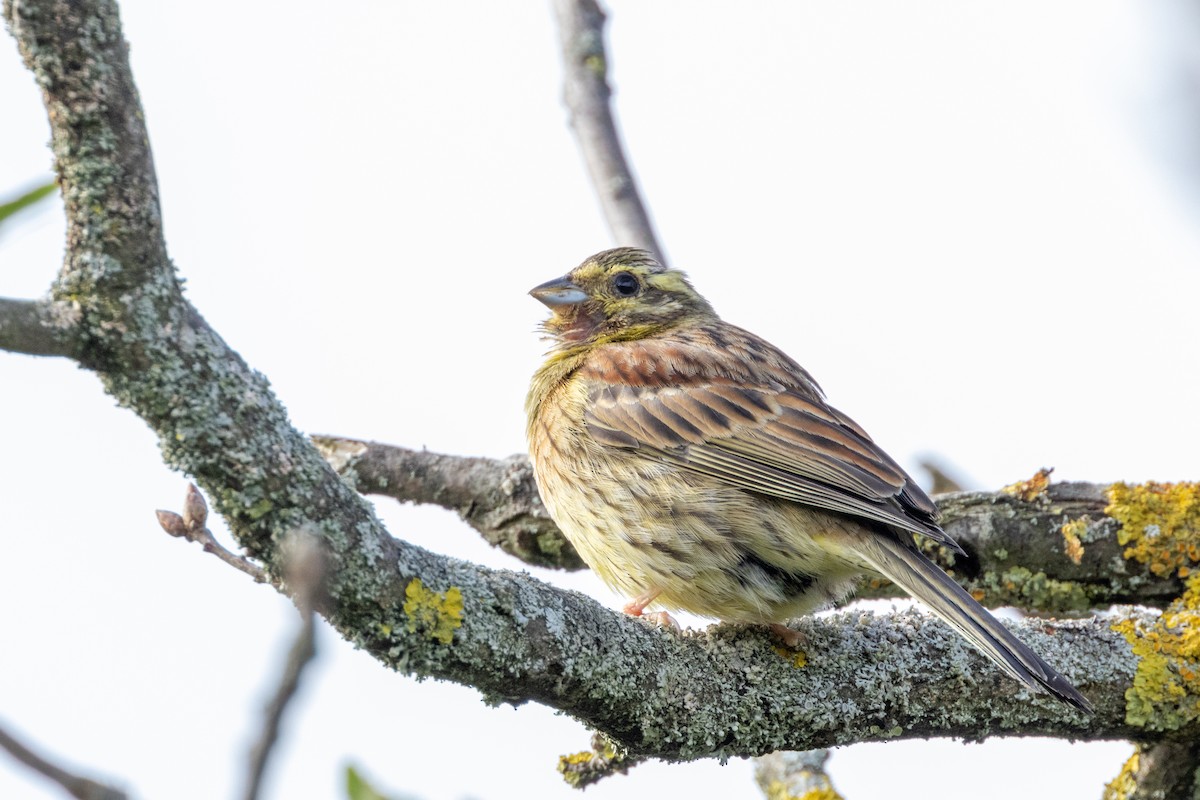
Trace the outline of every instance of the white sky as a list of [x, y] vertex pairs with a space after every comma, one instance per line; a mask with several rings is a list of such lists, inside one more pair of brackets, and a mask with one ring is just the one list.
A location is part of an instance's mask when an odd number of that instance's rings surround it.
[[[1194, 190], [1145, 144], [1184, 115], [1163, 87], [1179, 79], [1171, 47], [1139, 13], [1165, 3], [747, 3], [613, 2], [609, 45], [620, 119], [668, 254], [729, 319], [764, 335], [806, 364], [836, 403], [910, 468], [922, 453], [940, 454], [980, 488], [993, 488], [1054, 465], [1058, 480], [1196, 479], [1200, 385], [1195, 369], [1200, 241]], [[127, 3], [122, 7], [159, 173], [168, 245], [198, 309], [274, 386], [300, 430], [356, 436], [454, 453], [502, 456], [522, 450], [524, 388], [545, 347], [532, 332], [543, 311], [525, 292], [611, 244], [564, 120], [556, 38], [546, 3]], [[151, 432], [70, 363], [0, 354], [0, 413], [7, 447], [0, 471], [5, 556], [0, 561], [0, 718], [34, 743], [127, 784], [139, 798], [223, 798], [240, 786], [243, 756], [294, 625], [286, 600], [157, 529], [153, 509], [179, 507], [186, 480], [162, 466]], [[487, 709], [473, 690], [393, 675], [328, 632], [272, 774], [270, 797], [341, 797], [339, 765], [353, 758], [383, 787], [431, 799], [575, 798], [553, 771], [557, 755], [587, 746], [584, 728], [541, 707]], [[1019, 797], [1096, 798], [1130, 748], [1012, 740], [977, 746], [925, 741], [854, 747], [835, 754], [830, 773], [847, 798]], [[0, 191], [31, 184], [49, 173], [45, 113], [8, 37], [0, 47]], [[589, 798], [755, 797], [749, 762], [646, 765], [588, 791]], [[39, 296], [61, 260], [62, 215], [48, 207], [0, 238], [0, 295]], [[436, 550], [499, 567], [520, 568], [444, 511], [379, 503], [392, 533]], [[0, 797], [59, 797], [0, 756]], [[587, 575], [537, 574], [621, 605]]]

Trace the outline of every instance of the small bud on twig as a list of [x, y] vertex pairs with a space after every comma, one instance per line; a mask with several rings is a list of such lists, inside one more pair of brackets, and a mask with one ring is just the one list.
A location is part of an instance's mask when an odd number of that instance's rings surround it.
[[189, 530], [193, 530], [205, 527], [208, 511], [207, 504], [198, 488], [193, 484], [189, 484], [185, 497], [183, 512], [183, 521]]
[[257, 582], [263, 583], [268, 580], [267, 574], [261, 567], [244, 557], [231, 552], [222, 546], [206, 526], [208, 507], [199, 489], [194, 485], [189, 485], [185, 498], [182, 515], [167, 510], [157, 510], [156, 515], [161, 526], [169, 535], [201, 544], [204, 551], [215, 555], [223, 561], [251, 576]]
[[160, 510], [156, 510], [156, 515], [161, 526], [165, 532], [174, 537], [185, 537], [187, 533], [187, 526], [182, 516], [172, 511]]

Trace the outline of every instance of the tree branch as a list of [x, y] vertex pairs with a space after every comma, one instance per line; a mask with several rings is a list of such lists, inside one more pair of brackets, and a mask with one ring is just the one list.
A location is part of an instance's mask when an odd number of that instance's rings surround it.
[[[1011, 605], [1044, 612], [1084, 612], [1091, 608], [1127, 603], [1162, 607], [1180, 595], [1185, 583], [1172, 571], [1166, 575], [1153, 563], [1143, 563], [1127, 558], [1122, 523], [1108, 514], [1113, 502], [1113, 487], [1082, 483], [1052, 484], [1029, 501], [1003, 492], [965, 492], [936, 497], [945, 529], [969, 554], [965, 560], [945, 550], [930, 553], [987, 606]], [[898, 592], [881, 584], [866, 588], [860, 596], [898, 596]], [[1077, 550], [1070, 545], [1070, 537], [1077, 539]]]
[[[1013, 605], [1044, 612], [1080, 612], [1122, 602], [1162, 607], [1181, 594], [1184, 583], [1174, 575], [1157, 575], [1149, 565], [1125, 559], [1119, 522], [1106, 515], [1108, 486], [1067, 482], [1051, 485], [1029, 501], [1001, 492], [963, 492], [937, 497], [946, 528], [969, 554], [966, 560], [943, 548], [930, 548], [930, 554], [988, 606]], [[313, 437], [330, 464], [363, 493], [387, 495], [403, 502], [430, 503], [457, 512], [491, 543], [529, 564], [580, 570], [584, 565], [549, 517], [539, 499], [528, 459], [521, 454], [502, 460], [460, 457], [336, 437]], [[857, 598], [900, 597], [903, 593], [881, 578], [862, 586]], [[1078, 526], [1081, 550], [1079, 564], [1070, 556], [1062, 528], [1068, 523]]]
[[297, 693], [304, 670], [316, 655], [315, 634], [316, 617], [314, 608], [322, 595], [326, 565], [321, 543], [313, 537], [297, 532], [284, 543], [287, 571], [286, 582], [296, 602], [301, 618], [301, 627], [290, 649], [275, 691], [265, 710], [262, 730], [250, 753], [247, 785], [243, 795], [244, 800], [255, 800], [259, 797], [267, 765], [278, 741], [279, 733], [285, 711]]
[[[946, 626], [916, 611], [880, 616], [849, 611], [800, 623], [809, 647], [805, 667], [760, 631], [724, 625], [690, 636], [660, 630], [602, 608], [592, 600], [507, 571], [490, 570], [434, 554], [388, 536], [366, 505], [291, 425], [263, 377], [249, 368], [185, 301], [162, 242], [153, 167], [113, 0], [6, 0], [5, 13], [26, 62], [44, 91], [68, 222], [68, 252], [53, 295], [80, 308], [81, 362], [98, 373], [110, 393], [156, 430], [167, 463], [196, 477], [240, 543], [276, 583], [287, 561], [282, 542], [296, 529], [313, 533], [329, 553], [326, 595], [316, 607], [343, 636], [394, 669], [474, 686], [493, 702], [536, 701], [567, 712], [613, 737], [634, 755], [674, 759], [741, 755], [904, 737], [1032, 734], [1095, 738], [1183, 739], [1200, 735], [1196, 717], [1144, 714], [1127, 721], [1126, 696], [1140, 664], [1126, 638], [1100, 619], [1063, 623], [1025, 621], [1019, 634], [1092, 698], [1097, 714], [1090, 720], [1007, 679]], [[1187, 655], [1163, 653], [1154, 664], [1168, 671], [1193, 669]], [[1154, 627], [1154, 618], [1134, 615], [1135, 629]]]
[[80, 355], [76, 339], [75, 316], [66, 304], [43, 301], [20, 300], [0, 297], [0, 350], [31, 355], [76, 357]]
[[627, 162], [610, 105], [611, 91], [607, 81], [608, 61], [604, 46], [604, 14], [595, 0], [553, 0], [553, 6], [558, 25], [565, 70], [564, 99], [570, 115], [570, 120], [609, 227], [618, 244], [640, 247], [656, 254], [660, 262], [666, 263], [665, 256], [658, 242], [631, 169]]
[[80, 800], [126, 800], [127, 796], [124, 792], [91, 779], [71, 773], [51, 763], [25, 746], [0, 726], [0, 748], [6, 751], [21, 763], [59, 785], [71, 796]]
[[549, 516], [540, 499], [528, 458], [521, 454], [501, 460], [473, 457], [462, 457], [412, 450], [379, 443], [315, 435], [312, 439], [331, 466], [362, 493], [388, 496], [400, 501], [436, 505], [455, 512], [482, 535], [485, 540], [526, 563], [537, 566], [575, 570], [586, 566]]
[[1193, 742], [1165, 742], [1148, 746], [1138, 746], [1115, 779], [1106, 786], [1102, 800], [1194, 800], [1200, 796], [1200, 744]]

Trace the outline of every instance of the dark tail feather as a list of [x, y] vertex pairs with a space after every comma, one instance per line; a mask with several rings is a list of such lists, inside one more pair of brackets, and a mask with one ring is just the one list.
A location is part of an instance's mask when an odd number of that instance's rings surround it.
[[940, 568], [917, 550], [911, 542], [904, 542], [897, 534], [880, 532], [870, 536], [857, 548], [862, 556], [880, 572], [926, 605], [1010, 675], [1032, 688], [1047, 691], [1064, 702], [1088, 713], [1093, 711], [1090, 702], [1066, 679], [1017, 638]]

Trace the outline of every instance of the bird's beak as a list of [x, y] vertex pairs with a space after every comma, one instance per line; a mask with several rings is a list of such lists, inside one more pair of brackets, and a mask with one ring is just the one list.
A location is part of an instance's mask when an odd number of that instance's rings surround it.
[[529, 291], [530, 295], [550, 308], [566, 305], [574, 305], [584, 302], [588, 297], [587, 293], [564, 276], [546, 282]]

